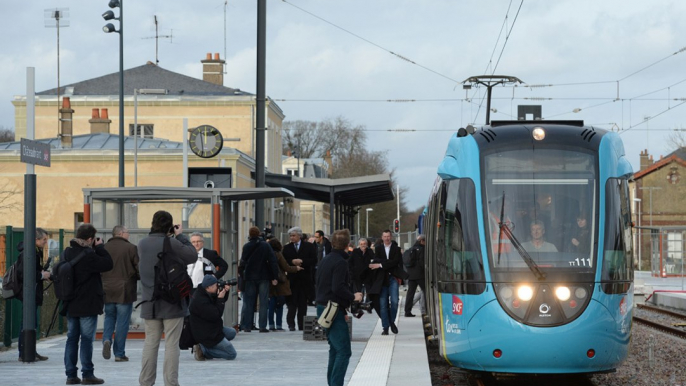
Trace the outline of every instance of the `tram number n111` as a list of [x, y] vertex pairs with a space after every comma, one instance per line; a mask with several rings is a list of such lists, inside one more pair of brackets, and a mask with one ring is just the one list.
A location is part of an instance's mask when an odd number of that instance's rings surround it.
[[569, 266], [573, 266], [580, 267], [582, 266], [587, 267], [585, 266], [591, 267], [591, 259], [589, 258], [577, 258], [569, 262]]

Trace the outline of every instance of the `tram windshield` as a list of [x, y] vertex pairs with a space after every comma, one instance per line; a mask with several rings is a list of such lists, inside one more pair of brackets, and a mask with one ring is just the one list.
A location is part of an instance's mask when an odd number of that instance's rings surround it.
[[537, 277], [553, 268], [570, 269], [577, 271], [592, 271], [594, 264], [594, 249], [596, 233], [596, 177], [595, 156], [591, 153], [559, 149], [518, 150], [500, 151], [484, 156], [485, 193], [489, 253], [491, 265], [495, 271], [517, 268], [530, 269]]

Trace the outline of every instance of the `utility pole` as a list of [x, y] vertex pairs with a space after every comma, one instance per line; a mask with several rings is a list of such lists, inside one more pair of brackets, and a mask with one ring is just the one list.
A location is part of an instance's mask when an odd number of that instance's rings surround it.
[[486, 125], [490, 125], [491, 97], [493, 87], [497, 85], [509, 83], [523, 83], [521, 80], [514, 76], [494, 75], [482, 75], [478, 76], [473, 76], [463, 81], [463, 89], [468, 90], [474, 85], [482, 85], [487, 87], [487, 100], [486, 121]]
[[[257, 55], [256, 106], [257, 112], [256, 116], [255, 165], [255, 187], [260, 188], [265, 187], [265, 142], [266, 120], [266, 9], [267, 5], [266, 0], [258, 0], [257, 13]], [[262, 198], [255, 200], [255, 225], [259, 227], [263, 226], [264, 222], [264, 202]]]

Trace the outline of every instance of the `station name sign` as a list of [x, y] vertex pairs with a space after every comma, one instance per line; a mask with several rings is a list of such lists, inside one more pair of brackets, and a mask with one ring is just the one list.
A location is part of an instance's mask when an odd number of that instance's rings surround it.
[[20, 162], [42, 166], [50, 167], [50, 145], [48, 144], [24, 138], [21, 138], [20, 143]]

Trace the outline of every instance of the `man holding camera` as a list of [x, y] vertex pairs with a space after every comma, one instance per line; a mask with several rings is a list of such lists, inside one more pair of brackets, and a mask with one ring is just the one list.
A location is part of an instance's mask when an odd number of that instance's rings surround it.
[[338, 304], [337, 310], [330, 327], [327, 332], [327, 337], [330, 348], [327, 375], [328, 386], [342, 386], [352, 352], [349, 332], [346, 320], [347, 316], [345, 309], [350, 306], [353, 301], [362, 302], [362, 292], [353, 294], [350, 289], [350, 280], [346, 249], [350, 240], [350, 234], [348, 229], [335, 231], [332, 236], [332, 251], [324, 257], [318, 267], [316, 281], [316, 293], [317, 317], [321, 315], [329, 302]]
[[189, 308], [190, 314], [190, 323], [192, 335], [198, 344], [194, 346], [195, 359], [199, 361], [216, 358], [231, 360], [235, 359], [237, 355], [236, 350], [230, 342], [236, 335], [236, 329], [224, 326], [222, 318], [226, 300], [231, 287], [227, 282], [219, 282], [214, 275], [208, 274], [203, 279], [201, 285], [195, 292]]

